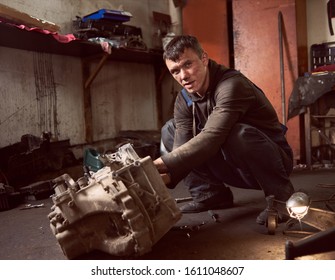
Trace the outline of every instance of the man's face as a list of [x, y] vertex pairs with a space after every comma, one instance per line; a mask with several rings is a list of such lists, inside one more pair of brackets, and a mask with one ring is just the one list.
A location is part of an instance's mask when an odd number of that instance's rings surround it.
[[165, 62], [170, 72], [176, 81], [190, 93], [193, 94], [204, 95], [209, 85], [208, 60], [207, 53], [203, 53], [200, 59], [194, 49], [186, 48], [177, 61], [175, 62], [167, 59]]

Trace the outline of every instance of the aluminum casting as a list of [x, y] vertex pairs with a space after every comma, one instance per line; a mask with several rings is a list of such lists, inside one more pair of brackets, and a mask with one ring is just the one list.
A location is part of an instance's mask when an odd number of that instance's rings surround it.
[[106, 166], [96, 172], [90, 172], [75, 182], [69, 175], [65, 174], [54, 179], [54, 189], [55, 193], [52, 198], [54, 204], [49, 215], [51, 229], [58, 241], [65, 255], [69, 259], [77, 258], [83, 254], [98, 250], [116, 256], [140, 256], [150, 251], [153, 245], [169, 231], [181, 217], [181, 213], [174, 200], [171, 196], [161, 178], [150, 157], [140, 158], [129, 143], [120, 147], [116, 153], [103, 155], [101, 158]]

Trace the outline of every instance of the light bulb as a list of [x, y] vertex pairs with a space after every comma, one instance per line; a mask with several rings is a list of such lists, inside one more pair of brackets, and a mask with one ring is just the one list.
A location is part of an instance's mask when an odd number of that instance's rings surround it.
[[290, 216], [291, 217], [300, 220], [308, 213], [308, 211], [310, 203], [310, 199], [307, 194], [306, 194], [302, 192], [296, 192], [287, 200], [286, 205], [287, 210]]

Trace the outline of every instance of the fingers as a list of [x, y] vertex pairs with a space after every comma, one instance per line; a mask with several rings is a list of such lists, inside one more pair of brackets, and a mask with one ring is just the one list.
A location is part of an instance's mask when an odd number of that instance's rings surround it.
[[169, 185], [171, 183], [171, 179], [169, 174], [167, 173], [163, 173], [161, 174], [160, 174], [163, 181], [165, 185]]

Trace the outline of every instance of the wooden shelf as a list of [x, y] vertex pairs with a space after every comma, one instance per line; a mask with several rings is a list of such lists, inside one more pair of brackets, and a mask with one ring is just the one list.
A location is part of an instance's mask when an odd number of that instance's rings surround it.
[[[79, 57], [83, 58], [88, 57], [100, 56], [104, 53], [100, 45], [84, 40], [76, 40], [66, 43], [62, 43], [57, 40], [50, 34], [46, 34], [36, 31], [30, 31], [8, 24], [0, 22], [0, 46], [38, 52], [42, 52], [61, 55], [65, 55]], [[122, 49], [113, 49], [109, 59], [113, 60], [129, 62], [133, 62], [153, 64], [162, 64], [162, 52], [154, 50], [147, 51]]]

